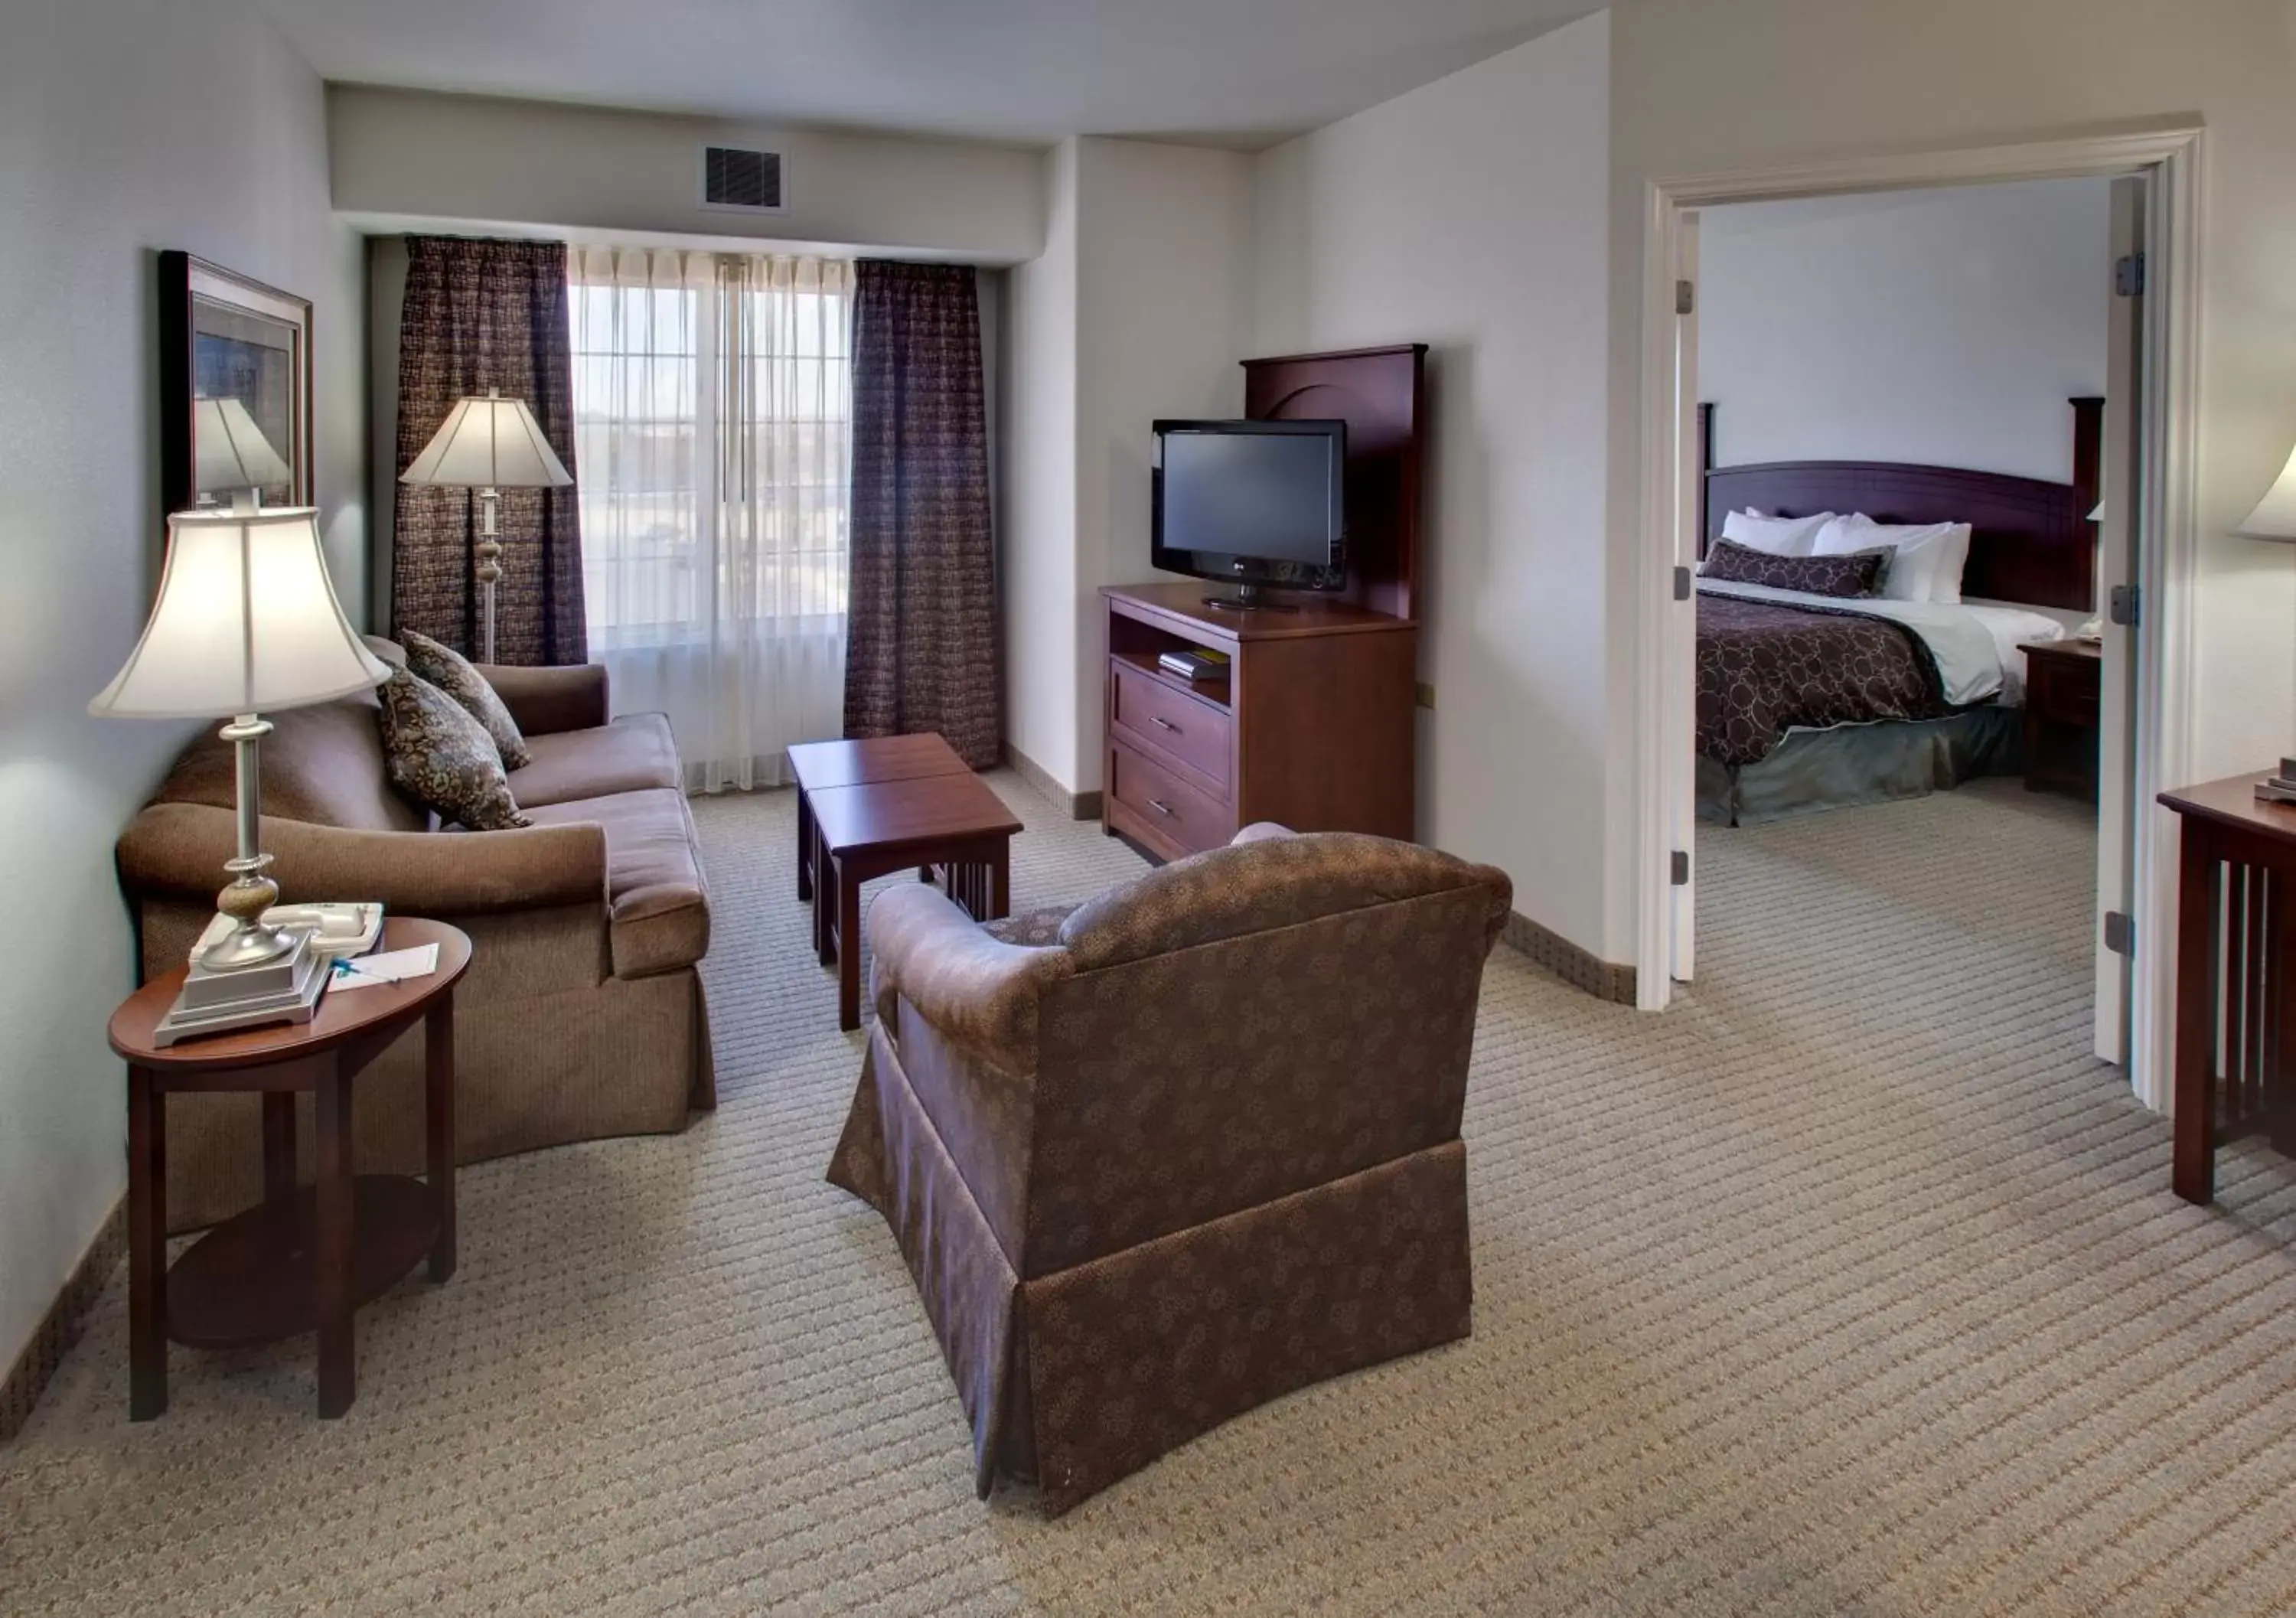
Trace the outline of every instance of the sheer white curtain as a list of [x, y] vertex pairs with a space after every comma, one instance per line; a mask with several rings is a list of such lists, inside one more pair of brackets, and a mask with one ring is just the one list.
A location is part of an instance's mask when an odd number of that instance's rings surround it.
[[693, 791], [778, 784], [789, 743], [840, 734], [845, 651], [851, 264], [817, 258], [594, 248], [571, 255], [574, 386], [590, 655], [608, 667], [617, 711], [661, 710], [670, 717]]

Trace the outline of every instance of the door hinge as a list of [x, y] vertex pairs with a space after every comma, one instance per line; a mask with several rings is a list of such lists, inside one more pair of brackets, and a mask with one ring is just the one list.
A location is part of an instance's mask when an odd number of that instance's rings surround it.
[[2103, 920], [2103, 932], [2104, 947], [2108, 951], [2128, 957], [2133, 957], [2135, 946], [2134, 921], [2128, 915], [2116, 911], [2106, 912]]
[[1686, 886], [1690, 881], [1690, 856], [1687, 850], [1677, 850], [1671, 851], [1669, 878], [1671, 886]]
[[2120, 627], [2135, 628], [2139, 625], [2141, 614], [2141, 597], [2138, 587], [2132, 584], [2112, 586], [2109, 593], [2107, 615], [2111, 622]]
[[1675, 308], [1677, 316], [1689, 316], [1695, 308], [1693, 283], [1687, 279], [1678, 279], [1676, 283], [1675, 295]]
[[2146, 289], [2146, 263], [2144, 255], [2140, 252], [2123, 256], [2117, 260], [2115, 266], [2115, 292], [2118, 296], [2133, 298], [2144, 295]]
[[1688, 602], [1693, 596], [1693, 573], [1691, 569], [1685, 566], [1677, 566], [1673, 571], [1672, 585], [1673, 599], [1678, 602]]

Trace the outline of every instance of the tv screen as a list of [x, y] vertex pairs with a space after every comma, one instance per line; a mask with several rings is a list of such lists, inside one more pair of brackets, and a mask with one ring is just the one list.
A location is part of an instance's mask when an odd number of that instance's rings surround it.
[[1275, 422], [1161, 422], [1156, 423], [1154, 565], [1201, 577], [1304, 589], [1340, 589], [1345, 586], [1343, 501], [1345, 423], [1321, 420]]

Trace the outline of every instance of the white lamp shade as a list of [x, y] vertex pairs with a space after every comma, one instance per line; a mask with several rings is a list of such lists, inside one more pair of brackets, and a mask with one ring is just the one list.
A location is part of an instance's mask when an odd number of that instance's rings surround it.
[[403, 484], [469, 488], [521, 488], [562, 487], [574, 481], [546, 440], [525, 401], [490, 396], [466, 398], [455, 405], [439, 431], [402, 476]]
[[198, 493], [265, 488], [292, 481], [292, 471], [258, 426], [243, 402], [234, 398], [193, 399], [194, 483]]
[[2276, 480], [2243, 523], [2233, 531], [2237, 537], [2278, 540], [2296, 540], [2296, 452], [2292, 452]]
[[381, 683], [391, 671], [365, 647], [345, 617], [332, 587], [312, 507], [282, 507], [246, 513], [197, 511], [170, 516], [168, 554], [159, 595], [141, 637], [122, 669], [90, 705], [91, 713], [111, 717], [213, 718], [280, 710], [346, 696]]

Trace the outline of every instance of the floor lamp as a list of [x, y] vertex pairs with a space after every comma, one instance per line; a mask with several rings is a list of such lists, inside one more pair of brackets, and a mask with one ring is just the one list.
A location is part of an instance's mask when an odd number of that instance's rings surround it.
[[562, 488], [573, 482], [524, 400], [504, 398], [492, 388], [486, 396], [465, 398], [455, 406], [437, 432], [399, 480], [404, 485], [477, 489], [482, 512], [476, 573], [482, 596], [481, 662], [495, 663], [496, 587], [502, 575], [497, 505], [502, 488]]

